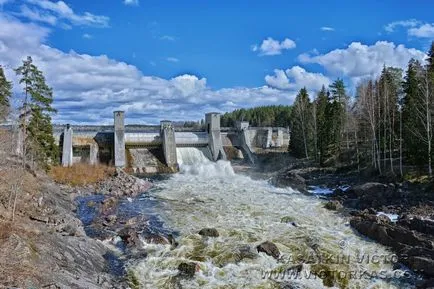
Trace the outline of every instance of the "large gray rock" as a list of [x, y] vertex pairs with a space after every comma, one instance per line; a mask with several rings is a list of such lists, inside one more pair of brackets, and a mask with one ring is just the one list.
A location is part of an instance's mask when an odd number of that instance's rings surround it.
[[274, 257], [272, 258], [278, 259], [280, 255], [280, 251], [279, 250], [275, 244], [269, 241], [267, 241], [262, 243], [256, 247], [258, 252], [263, 252], [268, 255]]
[[217, 229], [213, 228], [203, 228], [197, 233], [200, 235], [204, 237], [219, 237], [219, 233], [218, 233]]

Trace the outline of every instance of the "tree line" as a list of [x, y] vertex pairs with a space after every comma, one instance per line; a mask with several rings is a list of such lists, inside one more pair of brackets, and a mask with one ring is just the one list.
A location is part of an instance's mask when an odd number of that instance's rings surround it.
[[18, 154], [22, 157], [22, 164], [24, 168], [29, 165], [37, 164], [44, 168], [48, 168], [49, 165], [57, 162], [59, 152], [53, 135], [52, 116], [56, 111], [53, 107], [53, 92], [52, 88], [48, 86], [42, 71], [34, 64], [30, 56], [23, 60], [22, 65], [13, 70], [19, 79], [19, 83], [22, 89], [22, 93], [15, 95], [13, 100], [13, 87], [12, 82], [7, 80], [4, 73], [4, 69], [0, 64], [0, 120], [3, 122], [7, 120], [14, 108], [10, 104], [15, 100], [18, 104], [17, 111], [18, 119], [17, 119], [19, 138], [21, 141]]
[[238, 121], [248, 121], [250, 124], [250, 126], [256, 126], [289, 127], [291, 123], [291, 112], [292, 108], [291, 106], [277, 105], [271, 106], [262, 106], [253, 108], [245, 109], [238, 109], [231, 112], [226, 113], [221, 116], [221, 127], [234, 127], [237, 120]]
[[424, 62], [413, 59], [409, 61], [405, 72], [398, 68], [384, 66], [382, 72], [378, 77], [364, 80], [357, 85], [355, 97], [349, 97], [343, 79], [338, 79], [327, 88], [323, 87], [315, 96], [310, 97], [306, 88], [302, 88], [299, 92], [292, 107], [291, 120], [291, 136], [290, 149], [294, 156], [316, 160], [323, 166], [340, 164], [357, 166], [358, 168], [371, 166], [383, 174], [391, 173], [403, 175], [403, 165], [417, 166], [426, 170], [432, 176], [433, 141], [434, 87], [434, 41]]

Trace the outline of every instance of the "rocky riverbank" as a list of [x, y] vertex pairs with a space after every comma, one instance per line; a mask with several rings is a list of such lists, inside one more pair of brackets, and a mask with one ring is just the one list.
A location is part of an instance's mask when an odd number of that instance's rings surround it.
[[379, 177], [369, 171], [360, 172], [340, 170], [333, 168], [318, 168], [309, 163], [297, 163], [279, 172], [273, 177], [271, 182], [278, 186], [290, 186], [307, 194], [314, 194], [325, 200], [325, 208], [336, 211], [348, 217], [350, 224], [355, 231], [379, 243], [388, 247], [397, 254], [400, 263], [424, 278], [418, 285], [418, 288], [434, 288], [434, 182], [419, 183]]
[[[44, 174], [31, 175], [25, 174], [26, 180], [34, 185], [35, 190], [24, 191], [18, 198], [17, 209], [15, 213], [14, 222], [10, 222], [10, 212], [3, 207], [0, 211], [0, 251], [2, 257], [0, 261], [0, 288], [128, 288], [128, 282], [122, 264], [122, 254], [118, 254], [116, 248], [112, 246], [103, 238], [94, 238], [86, 226], [80, 211], [80, 200], [87, 197], [100, 196], [98, 201], [94, 203], [95, 208], [103, 218], [104, 226], [109, 223], [124, 222], [109, 214], [120, 200], [138, 195], [151, 187], [151, 183], [120, 172], [108, 179], [94, 185], [77, 188], [57, 184]], [[127, 246], [131, 243], [137, 242], [135, 230], [129, 230], [126, 222], [125, 229], [118, 234], [120, 238]], [[129, 223], [144, 224], [146, 220], [128, 220]]]

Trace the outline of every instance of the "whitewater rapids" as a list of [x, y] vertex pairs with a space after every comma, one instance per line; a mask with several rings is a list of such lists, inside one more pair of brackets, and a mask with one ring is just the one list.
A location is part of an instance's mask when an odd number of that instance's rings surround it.
[[[320, 269], [350, 271], [382, 271], [397, 277], [401, 271], [393, 270], [393, 264], [386, 262], [357, 262], [355, 256], [391, 256], [392, 254], [383, 247], [354, 233], [346, 219], [325, 209], [321, 200], [302, 194], [289, 188], [282, 189], [271, 186], [267, 181], [253, 180], [249, 177], [234, 173], [229, 162], [224, 161], [210, 162], [208, 149], [178, 148], [177, 151], [181, 172], [164, 181], [158, 182], [150, 194], [162, 204], [160, 214], [167, 226], [179, 232], [177, 239], [179, 246], [172, 250], [169, 245], [142, 244], [148, 253], [146, 258], [130, 266], [129, 270], [138, 280], [143, 288], [176, 288], [175, 277], [178, 273], [178, 265], [182, 262], [194, 262], [198, 264], [195, 276], [191, 279], [180, 279], [181, 288], [281, 288], [280, 283], [286, 280], [272, 280], [263, 278], [264, 272], [285, 270], [288, 266], [293, 265], [291, 257], [302, 254], [311, 256], [319, 252], [334, 255], [349, 256], [349, 263], [323, 265], [303, 264], [303, 272], [316, 272]], [[334, 282], [334, 288], [412, 288], [412, 286], [398, 278], [388, 280], [381, 278], [345, 278]], [[250, 246], [255, 253], [257, 245], [267, 240], [276, 244], [283, 256], [279, 261], [260, 252], [255, 259], [238, 260], [234, 256], [234, 249], [241, 246]], [[289, 281], [297, 288], [328, 288], [323, 280], [311, 277]], [[217, 238], [204, 238], [197, 234], [201, 228], [216, 228], [221, 235]]]

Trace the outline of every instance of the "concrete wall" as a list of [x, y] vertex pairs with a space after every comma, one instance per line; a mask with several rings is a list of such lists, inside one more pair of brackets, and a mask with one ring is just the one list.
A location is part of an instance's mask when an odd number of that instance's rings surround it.
[[122, 111], [115, 111], [114, 114], [114, 164], [116, 168], [124, 168], [126, 164], [125, 141], [125, 133], [124, 116], [124, 112]]
[[[222, 147], [236, 147], [241, 149], [253, 163], [254, 159], [253, 154], [265, 152], [269, 149], [280, 149], [284, 152], [289, 144], [290, 135], [288, 130], [284, 128], [258, 127], [249, 127], [248, 122], [238, 122], [234, 128], [220, 128], [220, 115], [216, 113], [206, 114], [206, 129], [202, 130], [183, 128], [175, 128], [170, 121], [162, 121], [160, 126], [125, 125], [124, 112], [114, 112], [114, 126], [74, 126], [74, 132], [71, 127], [67, 129], [63, 126], [54, 126], [54, 137], [59, 143], [63, 143], [62, 151], [63, 155], [62, 165], [69, 166], [76, 162], [87, 162], [91, 164], [104, 163], [121, 168], [132, 165], [131, 161], [127, 159], [126, 149], [137, 149], [137, 157], [150, 155], [139, 150], [143, 148], [160, 149], [162, 157], [161, 162], [175, 167], [177, 162], [176, 153], [176, 147], [194, 146], [203, 147], [209, 147], [213, 160], [226, 159], [226, 154]], [[137, 159], [136, 169], [147, 162]], [[66, 143], [62, 137], [66, 135]]]
[[171, 122], [169, 121], [162, 121], [161, 124], [161, 132], [162, 144], [163, 152], [166, 164], [169, 167], [177, 167], [177, 156], [176, 147], [175, 134], [174, 129]]
[[208, 113], [205, 117], [205, 121], [207, 129], [208, 137], [208, 145], [211, 151], [214, 162], [220, 159], [226, 159], [226, 155], [223, 148], [220, 127], [220, 114], [216, 113]]

